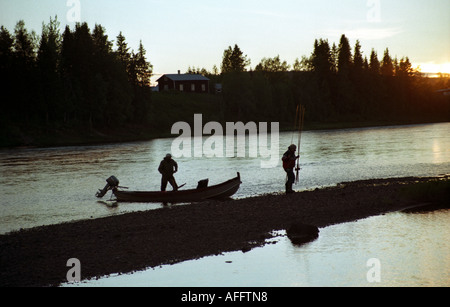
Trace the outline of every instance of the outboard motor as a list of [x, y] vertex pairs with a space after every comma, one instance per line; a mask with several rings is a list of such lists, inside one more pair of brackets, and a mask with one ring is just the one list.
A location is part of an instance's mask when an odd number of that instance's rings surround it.
[[114, 176], [112, 176], [107, 179], [106, 180], [107, 183], [103, 189], [98, 191], [96, 194], [96, 196], [100, 198], [104, 196], [108, 191], [118, 187], [119, 185], [119, 180]]

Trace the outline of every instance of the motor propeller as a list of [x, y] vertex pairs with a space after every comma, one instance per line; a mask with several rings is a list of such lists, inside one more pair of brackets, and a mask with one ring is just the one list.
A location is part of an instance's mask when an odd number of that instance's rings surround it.
[[110, 176], [106, 181], [107, 183], [103, 189], [98, 189], [100, 190], [96, 193], [96, 197], [100, 198], [104, 196], [108, 191], [113, 189], [119, 187], [119, 180], [114, 176]]

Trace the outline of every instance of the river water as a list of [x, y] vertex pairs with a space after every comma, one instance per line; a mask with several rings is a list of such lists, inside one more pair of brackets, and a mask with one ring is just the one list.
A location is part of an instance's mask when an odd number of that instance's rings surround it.
[[[105, 179], [112, 175], [118, 177], [120, 184], [135, 190], [158, 190], [160, 186], [160, 176], [157, 169], [161, 160], [171, 149], [173, 139], [157, 139], [151, 141], [108, 145], [29, 149], [0, 150], [0, 233], [49, 224], [108, 216], [127, 212], [160, 208], [163, 204], [149, 204], [135, 203], [110, 206], [108, 202], [99, 202], [94, 194], [106, 184]], [[301, 182], [293, 188], [300, 190], [333, 185], [343, 182], [363, 179], [411, 176], [433, 176], [450, 173], [450, 123], [437, 124], [303, 132], [301, 143]], [[187, 157], [176, 158], [180, 168], [176, 178], [179, 184], [187, 183], [185, 188], [195, 188], [199, 180], [209, 178], [210, 185], [219, 183], [234, 177], [240, 172], [243, 184], [235, 196], [239, 198], [284, 190], [285, 174], [281, 167], [280, 158], [292, 140], [297, 143], [297, 136], [292, 133], [280, 133], [278, 150], [271, 157], [280, 163], [274, 168], [261, 168], [261, 162], [269, 159], [259, 156], [250, 159], [248, 149], [245, 157], [228, 157], [199, 158]], [[102, 200], [109, 200], [110, 192]]]
[[440, 211], [414, 214], [397, 212], [356, 221], [322, 228], [318, 239], [302, 246], [294, 246], [282, 231], [272, 240], [272, 244], [254, 249], [247, 253], [233, 252], [151, 269], [131, 274], [117, 275], [76, 283], [67, 283], [62, 286], [115, 287], [119, 286], [154, 287], [311, 287], [412, 287], [427, 286], [450, 287], [450, 229], [448, 225], [450, 218], [450, 210]]
[[[160, 176], [157, 170], [160, 161], [171, 149], [174, 139], [157, 139], [151, 141], [104, 145], [30, 149], [16, 149], [0, 150], [0, 233], [5, 233], [19, 229], [83, 219], [90, 219], [136, 211], [160, 208], [163, 204], [123, 203], [111, 205], [109, 193], [99, 202], [94, 193], [105, 185], [105, 179], [112, 175], [118, 177], [121, 184], [135, 190], [159, 190]], [[335, 279], [321, 276], [328, 274], [345, 275], [345, 271], [354, 271], [353, 255], [369, 251], [356, 260], [367, 272], [366, 261], [372, 258], [379, 259], [382, 276], [385, 281], [387, 272], [392, 272], [392, 265], [387, 259], [412, 256], [411, 261], [404, 265], [397, 258], [396, 265], [423, 268], [424, 261], [429, 263], [441, 261], [438, 267], [446, 275], [435, 278], [436, 272], [428, 280], [428, 266], [411, 278], [420, 280], [416, 284], [440, 284], [449, 285], [449, 243], [442, 245], [439, 238], [448, 238], [448, 212], [438, 212], [436, 218], [437, 222], [425, 215], [408, 215], [394, 216], [394, 221], [390, 221], [387, 216], [370, 218], [366, 221], [333, 226], [322, 229], [320, 239], [297, 251], [282, 236], [277, 244], [254, 250], [240, 257], [250, 257], [250, 263], [280, 257], [286, 266], [282, 271], [293, 265], [300, 265], [311, 272], [305, 274], [303, 278], [275, 278], [273, 283], [268, 282], [263, 285], [328, 285], [327, 281]], [[301, 142], [301, 182], [293, 188], [300, 190], [333, 185], [346, 181], [367, 179], [412, 176], [436, 176], [450, 173], [450, 123], [303, 132]], [[232, 157], [181, 157], [176, 159], [179, 165], [179, 172], [175, 175], [178, 183], [187, 183], [185, 189], [196, 187], [198, 180], [209, 178], [211, 184], [219, 183], [234, 177], [240, 171], [242, 182], [241, 188], [234, 197], [239, 198], [282, 191], [284, 187], [285, 176], [280, 163], [270, 168], [261, 168], [261, 161], [268, 161], [267, 156], [250, 157], [247, 139], [245, 157], [238, 157], [239, 142], [234, 143], [236, 154]], [[233, 267], [238, 261], [231, 260], [224, 265], [227, 270], [237, 274], [228, 276], [231, 282], [216, 277], [217, 285], [231, 284], [236, 285], [242, 280], [244, 285], [259, 285], [260, 274]], [[279, 148], [271, 152], [272, 158], [279, 162], [289, 143], [298, 141], [295, 133], [286, 132], [279, 135]], [[402, 243], [395, 241], [397, 234], [388, 232], [389, 224], [400, 225], [404, 238], [410, 229], [423, 229], [427, 236], [414, 236]], [[397, 254], [378, 256], [372, 249], [380, 248], [385, 250], [403, 245], [406, 249], [399, 248]], [[374, 244], [363, 238], [389, 237], [386, 244]], [[331, 285], [362, 285], [350, 282], [356, 276], [350, 274], [346, 282], [341, 280]], [[429, 248], [412, 255], [410, 251], [427, 242]], [[159, 279], [158, 285], [171, 284], [171, 278], [164, 280]], [[280, 274], [277, 268], [267, 270], [266, 274]], [[242, 279], [243, 275], [248, 276], [256, 274], [253, 279]], [[290, 260], [302, 257], [306, 257], [298, 263]], [[381, 222], [388, 223], [388, 227], [377, 227]], [[320, 245], [312, 251], [308, 251], [309, 246]], [[205, 279], [207, 285], [215, 284], [209, 279]], [[188, 271], [191, 261], [185, 265]], [[273, 248], [276, 256], [270, 255]], [[308, 258], [304, 253], [314, 255]], [[355, 245], [345, 246], [354, 241]], [[433, 240], [441, 243], [431, 244]], [[320, 258], [328, 263], [322, 264]], [[435, 221], [440, 228], [434, 227]], [[266, 142], [271, 146], [271, 139]], [[395, 281], [386, 285], [399, 283]], [[216, 265], [206, 267], [210, 269]]]

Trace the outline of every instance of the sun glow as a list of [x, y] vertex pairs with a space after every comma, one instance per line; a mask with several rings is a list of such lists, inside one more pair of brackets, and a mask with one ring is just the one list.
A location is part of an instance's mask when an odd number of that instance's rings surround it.
[[425, 63], [421, 63], [413, 65], [415, 69], [419, 69], [422, 73], [433, 74], [438, 75], [439, 73], [443, 74], [450, 75], [450, 62], [438, 64], [433, 62], [429, 62]]

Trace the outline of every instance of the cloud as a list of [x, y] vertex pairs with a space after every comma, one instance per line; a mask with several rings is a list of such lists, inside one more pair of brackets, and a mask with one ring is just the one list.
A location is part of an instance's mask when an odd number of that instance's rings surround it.
[[339, 37], [344, 33], [349, 39], [372, 40], [380, 40], [393, 37], [400, 34], [404, 32], [401, 28], [397, 27], [390, 27], [388, 28], [370, 28], [344, 29], [330, 29], [326, 30], [321, 34], [331, 37]]

